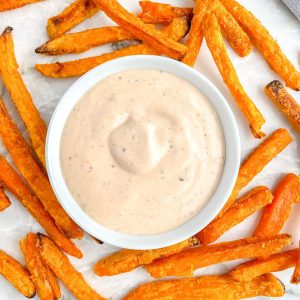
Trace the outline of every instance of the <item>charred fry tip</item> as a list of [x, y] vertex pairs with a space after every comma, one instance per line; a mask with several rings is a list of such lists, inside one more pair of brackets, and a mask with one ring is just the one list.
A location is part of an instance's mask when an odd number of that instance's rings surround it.
[[13, 30], [13, 28], [9, 26], [7, 26], [3, 32], [4, 34], [9, 33], [11, 33]]
[[254, 137], [260, 139], [266, 136], [266, 134], [264, 132], [260, 131], [258, 131], [254, 130], [254, 128], [250, 126], [250, 129]]
[[44, 53], [45, 51], [45, 49], [43, 45], [35, 49], [35, 53]]

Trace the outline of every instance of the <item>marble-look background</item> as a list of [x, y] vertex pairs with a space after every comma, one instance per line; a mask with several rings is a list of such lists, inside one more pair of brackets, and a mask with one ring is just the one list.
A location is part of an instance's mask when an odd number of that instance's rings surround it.
[[[5, 13], [0, 13], [0, 32], [8, 25], [14, 27], [14, 35], [16, 54], [24, 80], [30, 91], [37, 106], [45, 119], [49, 121], [52, 113], [61, 96], [76, 79], [51, 79], [41, 76], [34, 68], [35, 63], [56, 61], [57, 57], [43, 57], [34, 53], [34, 49], [47, 40], [46, 23], [48, 18], [56, 14], [69, 4], [73, 0], [46, 0], [39, 3]], [[265, 85], [272, 80], [278, 78], [268, 67], [258, 52], [254, 51], [247, 57], [242, 59], [238, 57], [229, 49], [230, 55], [245, 88], [264, 115], [267, 121], [264, 130], [267, 134], [279, 127], [284, 127], [290, 130], [296, 140], [274, 160], [265, 169], [246, 189], [249, 189], [257, 185], [266, 185], [272, 188], [286, 172], [300, 173], [300, 140], [296, 133], [264, 94], [263, 90]], [[89, 283], [100, 293], [104, 296], [114, 300], [120, 299], [132, 288], [151, 279], [141, 268], [132, 272], [112, 277], [100, 278], [93, 273], [92, 266], [98, 259], [111, 253], [117, 249], [107, 244], [99, 245], [86, 236], [82, 241], [75, 242], [84, 252], [84, 258], [80, 260], [71, 258], [72, 263], [82, 272]], [[300, 23], [279, 0], [241, 0], [240, 2], [252, 11], [266, 26], [277, 40], [287, 55], [300, 70]], [[0, 214], [0, 247], [21, 261], [24, 261], [18, 246], [18, 241], [29, 231], [42, 231], [40, 227], [27, 212], [17, 201], [13, 200], [12, 206]], [[195, 67], [215, 84], [227, 99], [238, 121], [242, 147], [243, 158], [260, 142], [252, 137], [245, 122], [224, 85], [209, 52], [204, 44]], [[255, 214], [225, 234], [219, 241], [232, 240], [250, 235], [259, 216]], [[284, 230], [293, 234], [294, 242], [294, 247], [297, 246], [300, 235], [300, 206], [296, 206]], [[284, 299], [299, 299], [300, 293], [300, 287], [292, 286], [289, 282], [292, 269], [276, 273], [286, 286], [287, 293]], [[0, 277], [0, 300], [12, 300], [25, 299], [12, 288], [4, 279]], [[80, 31], [84, 29], [111, 24], [110, 20], [101, 13], [91, 19], [78, 26], [74, 31]], [[232, 262], [199, 270], [196, 275], [204, 274], [221, 273], [229, 270], [239, 262]], [[107, 45], [79, 55], [70, 55], [58, 58], [62, 60], [68, 60], [100, 54], [111, 50], [111, 46]], [[3, 86], [0, 81], [0, 93], [4, 98], [10, 109], [15, 119], [19, 119]], [[127, 1], [122, 0], [121, 3], [131, 10], [138, 11], [138, 0]], [[192, 5], [193, 0], [168, 0], [175, 5]], [[62, 291], [65, 299], [73, 299], [71, 294], [63, 286]], [[292, 92], [296, 99], [300, 100], [300, 93]], [[5, 149], [0, 145], [0, 152], [6, 155]], [[20, 121], [19, 126], [24, 130]]]

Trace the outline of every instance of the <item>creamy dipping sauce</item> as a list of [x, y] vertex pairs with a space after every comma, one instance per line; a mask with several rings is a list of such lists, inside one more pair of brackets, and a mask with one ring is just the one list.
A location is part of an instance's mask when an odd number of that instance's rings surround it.
[[223, 171], [225, 149], [223, 131], [216, 113], [204, 95], [190, 83], [172, 74], [156, 70], [141, 69], [126, 71], [114, 74], [99, 82], [82, 97], [69, 116], [64, 129], [61, 141], [61, 164], [64, 177], [70, 192], [85, 212], [96, 221], [106, 227], [120, 232], [132, 234], [156, 234], [170, 230], [184, 223], [197, 214], [214, 192]]

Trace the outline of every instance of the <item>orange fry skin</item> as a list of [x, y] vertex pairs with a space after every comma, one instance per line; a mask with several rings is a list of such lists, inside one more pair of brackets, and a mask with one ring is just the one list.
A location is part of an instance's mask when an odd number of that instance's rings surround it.
[[45, 157], [45, 145], [47, 129], [45, 122], [42, 119], [32, 100], [32, 98], [22, 79], [21, 75], [18, 71], [18, 65], [15, 57], [14, 48], [14, 44], [12, 34], [12, 27], [7, 27], [2, 34], [0, 38], [0, 69], [1, 77], [22, 119], [28, 130], [33, 147], [39, 159], [46, 168]]
[[[300, 282], [300, 251], [298, 247], [297, 252], [297, 258], [294, 271], [290, 282], [294, 284], [299, 284]], [[300, 244], [299, 245], [300, 247]]]
[[265, 274], [249, 282], [238, 282], [234, 280], [227, 275], [213, 275], [189, 278], [170, 280], [156, 281], [144, 284], [130, 292], [123, 300], [150, 300], [167, 299], [171, 300], [212, 299], [218, 300], [229, 299], [239, 299], [259, 296], [278, 297], [284, 295], [284, 286], [273, 274]]
[[11, 202], [7, 196], [2, 188], [0, 186], [0, 211], [2, 211], [9, 207], [11, 204]]
[[300, 133], [300, 106], [297, 102], [287, 91], [284, 87], [278, 80], [274, 80], [265, 87], [265, 92], [274, 103], [279, 109], [287, 118], [296, 130]]
[[40, 201], [31, 191], [12, 167], [6, 160], [3, 156], [0, 155], [0, 181], [2, 182], [6, 189], [10, 191], [24, 206], [29, 212], [39, 223], [45, 230], [57, 245], [64, 251], [69, 254], [78, 258], [82, 257], [81, 251], [75, 246], [73, 242], [66, 238], [62, 231], [58, 228], [53, 219], [45, 209]]
[[[98, 65], [111, 60], [117, 58], [130, 55], [144, 54], [148, 54], [157, 55], [158, 53], [152, 48], [145, 44], [139, 45], [134, 45], [109, 53], [94, 57], [86, 58], [73, 61], [65, 62], [60, 62], [49, 64], [38, 64], [34, 67], [42, 74], [49, 77], [58, 78], [70, 77], [74, 76], [78, 76], [82, 75]], [[174, 40], [179, 40], [185, 36], [188, 31], [189, 27], [189, 22], [186, 16], [181, 18], [176, 18], [164, 29], [164, 33]]]
[[253, 235], [262, 237], [265, 236], [271, 236], [279, 233], [283, 227], [291, 212], [292, 206], [297, 200], [300, 193], [300, 180], [298, 176], [294, 174], [290, 173], [283, 178], [277, 186], [274, 192], [274, 198], [271, 204], [265, 207], [262, 216], [258, 225], [255, 230]]
[[233, 190], [227, 202], [224, 207], [219, 214], [220, 216], [233, 204], [237, 197], [239, 192], [248, 184], [252, 181], [253, 178], [263, 170], [265, 166], [285, 148], [292, 142], [292, 138], [289, 133], [286, 129], [280, 128], [275, 131], [269, 136], [255, 149], [254, 149], [242, 164], [239, 171], [238, 177]]
[[175, 59], [181, 59], [185, 54], [187, 50], [186, 46], [180, 43], [173, 40], [166, 34], [162, 32], [157, 30], [150, 25], [146, 24], [133, 14], [129, 12], [119, 4], [117, 0], [93, 0], [105, 13], [110, 18], [119, 25], [125, 30], [133, 34], [137, 38], [141, 40], [156, 50], [157, 53], [168, 56]]
[[70, 238], [83, 237], [83, 231], [67, 214], [63, 209], [56, 198], [49, 181], [47, 177], [33, 157], [29, 147], [15, 124], [9, 115], [2, 99], [0, 97], [0, 136], [6, 148], [12, 157], [16, 166], [33, 191], [41, 201], [46, 210], [47, 210], [59, 228]]
[[249, 37], [235, 19], [219, 1], [215, 11], [215, 13], [221, 28], [224, 36], [234, 50], [239, 56], [244, 57], [248, 55], [253, 49], [253, 45]]
[[255, 138], [260, 138], [264, 136], [264, 134], [261, 130], [261, 128], [264, 124], [265, 120], [256, 106], [246, 93], [243, 87], [240, 82], [233, 65], [227, 53], [226, 48], [218, 21], [215, 15], [213, 14], [206, 17], [205, 23], [205, 27], [204, 34], [206, 39], [207, 45], [212, 55], [222, 77], [225, 83], [233, 97], [239, 108], [248, 122], [251, 130]]
[[284, 247], [291, 243], [291, 236], [287, 234], [275, 235], [277, 236], [263, 238], [257, 237], [252, 237], [239, 240], [206, 246], [203, 246], [191, 248], [169, 257], [157, 260], [150, 264], [145, 266], [146, 269], [153, 278], [162, 278], [168, 276], [191, 276], [196, 269], [223, 262], [233, 260], [244, 258], [252, 258], [270, 255], [279, 252]]
[[146, 23], [167, 24], [171, 22], [174, 18], [180, 17], [187, 16], [191, 19], [193, 14], [193, 9], [192, 8], [182, 7], [175, 7], [169, 4], [160, 3], [156, 2], [144, 1], [139, 1], [139, 5], [141, 6], [142, 10], [142, 11], [138, 16], [142, 21]]
[[33, 298], [36, 293], [36, 289], [34, 284], [31, 279], [28, 271], [17, 261], [5, 252], [0, 249], [0, 274], [6, 279], [22, 294], [28, 298]]
[[272, 255], [265, 258], [261, 258], [250, 261], [239, 265], [229, 272], [229, 275], [236, 280], [242, 282], [246, 281], [250, 281], [263, 274], [271, 272], [275, 272], [284, 270], [293, 267], [296, 263], [298, 256], [298, 249], [295, 249]]
[[94, 3], [92, 0], [75, 0], [65, 9], [58, 15], [50, 18], [47, 24], [47, 30], [48, 34], [52, 39], [59, 36], [70, 30], [74, 27], [82, 22], [87, 19], [90, 18], [100, 11], [98, 7]]
[[234, 0], [220, 0], [226, 8], [235, 18], [240, 24], [249, 36], [256, 47], [260, 52], [263, 56], [269, 65], [285, 82], [287, 86], [295, 90], [300, 90], [300, 74], [289, 60], [282, 51], [276, 40], [272, 37], [268, 31], [254, 15], [244, 7]]
[[109, 276], [116, 275], [121, 273], [128, 272], [140, 266], [152, 263], [154, 260], [170, 256], [177, 253], [181, 252], [183, 249], [197, 245], [198, 245], [198, 240], [195, 238], [190, 238], [178, 244], [163, 248], [159, 249], [151, 250], [132, 250], [124, 249], [117, 252], [105, 258], [100, 260], [94, 267], [94, 272], [99, 276]]
[[209, 244], [215, 241], [227, 231], [233, 227], [238, 224], [258, 210], [272, 202], [273, 196], [270, 190], [266, 187], [258, 187], [249, 192], [245, 196], [238, 200], [219, 218], [214, 219], [214, 220], [196, 235], [200, 242], [205, 245]]
[[25, 6], [29, 4], [30, 4], [42, 1], [43, 0], [5, 0], [0, 2], [0, 12], [11, 10]]
[[58, 55], [74, 53], [78, 53], [86, 51], [91, 48], [105, 44], [110, 43], [126, 40], [134, 39], [134, 36], [117, 26], [108, 26], [94, 29], [90, 29], [85, 31], [62, 35], [53, 39], [52, 39], [36, 49], [35, 52], [46, 55]]
[[212, 11], [215, 5], [216, 1], [212, 0], [196, 0], [195, 5], [194, 13], [189, 34], [186, 44], [188, 49], [185, 56], [181, 61], [186, 64], [192, 67], [196, 60], [202, 44], [203, 38], [203, 23], [204, 17]]
[[67, 256], [57, 248], [53, 242], [46, 236], [42, 234], [37, 235], [39, 242], [41, 255], [45, 262], [48, 266], [55, 274], [70, 290], [78, 300], [102, 300], [106, 299], [96, 293], [87, 283], [84, 279], [81, 273], [76, 270], [72, 265], [69, 260]]
[[[52, 272], [44, 262], [39, 252], [38, 241], [36, 235], [33, 233], [29, 233], [24, 239], [20, 240], [20, 247], [22, 252], [28, 269], [31, 275], [31, 278], [34, 283], [36, 287], [38, 296], [42, 300], [55, 300], [61, 297], [60, 293], [60, 289], [58, 282], [55, 276]], [[53, 285], [55, 285], [55, 290], [59, 292], [57, 295], [52, 288]]]

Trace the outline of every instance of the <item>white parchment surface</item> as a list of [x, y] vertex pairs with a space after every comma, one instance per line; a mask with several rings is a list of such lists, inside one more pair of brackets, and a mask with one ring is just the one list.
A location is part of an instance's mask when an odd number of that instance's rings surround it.
[[[46, 24], [48, 18], [56, 14], [69, 4], [73, 0], [45, 0], [45, 1], [19, 9], [0, 14], [0, 32], [8, 25], [14, 28], [14, 38], [17, 57], [22, 75], [33, 97], [34, 101], [44, 118], [48, 122], [57, 103], [68, 88], [76, 79], [51, 79], [44, 77], [34, 70], [34, 64], [39, 63], [56, 61], [57, 57], [44, 57], [34, 53], [34, 49], [47, 41]], [[279, 127], [284, 127], [289, 129], [295, 141], [267, 166], [243, 192], [257, 185], [267, 185], [272, 189], [285, 172], [300, 173], [300, 138], [263, 92], [264, 86], [272, 80], [279, 79], [277, 75], [270, 70], [258, 52], [254, 51], [246, 58], [239, 58], [229, 49], [230, 55], [236, 68], [241, 81], [248, 93], [260, 109], [265, 117], [267, 122], [263, 129], [268, 134]], [[77, 269], [82, 272], [87, 280], [101, 295], [114, 300], [120, 299], [131, 289], [144, 282], [151, 280], [144, 270], [140, 268], [129, 273], [116, 276], [99, 278], [93, 272], [92, 267], [97, 260], [118, 249], [107, 244], [99, 245], [87, 236], [81, 241], [75, 243], [84, 251], [84, 258], [80, 260], [71, 258]], [[241, 0], [240, 2], [252, 11], [266, 26], [277, 40], [286, 54], [300, 70], [300, 23], [284, 5], [278, 0]], [[29, 231], [43, 231], [37, 223], [15, 199], [11, 198], [13, 203], [9, 208], [0, 214], [0, 248], [6, 251], [22, 262], [24, 262], [17, 242]], [[206, 45], [204, 43], [195, 67], [218, 87], [228, 101], [238, 121], [242, 147], [242, 157], [246, 156], [259, 142], [252, 137], [247, 125], [223, 83]], [[250, 235], [258, 218], [257, 213], [225, 234], [219, 241], [232, 240]], [[300, 206], [297, 206], [283, 231], [293, 234], [294, 248], [298, 243], [300, 236]], [[289, 284], [292, 269], [276, 273], [286, 286], [287, 294], [283, 299], [299, 299], [300, 293], [300, 288]], [[84, 29], [108, 25], [113, 23], [103, 13], [99, 14], [76, 27], [73, 31], [80, 31]], [[10, 286], [4, 279], [0, 277], [0, 300], [14, 300], [25, 299]], [[58, 57], [61, 61], [96, 55], [106, 52], [111, 51], [111, 45], [106, 45], [78, 55], [69, 55]], [[231, 262], [202, 269], [195, 274], [209, 274], [226, 272], [239, 262]], [[13, 108], [7, 93], [0, 81], [0, 93], [4, 98], [13, 116], [24, 132], [24, 128]], [[121, 0], [121, 4], [134, 11], [139, 11], [138, 0]], [[193, 0], [169, 0], [173, 5], [184, 6], [193, 4]], [[62, 288], [63, 299], [74, 299], [64, 286]], [[300, 93], [291, 92], [300, 103]], [[7, 155], [5, 150], [0, 144], [0, 153]]]

